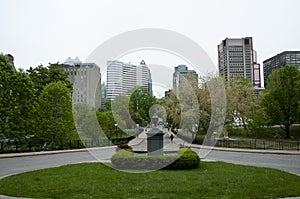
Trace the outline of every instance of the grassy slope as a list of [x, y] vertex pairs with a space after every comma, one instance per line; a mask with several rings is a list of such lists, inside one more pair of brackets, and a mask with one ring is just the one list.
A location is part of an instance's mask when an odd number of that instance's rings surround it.
[[158, 171], [141, 174], [126, 173], [114, 170], [99, 163], [89, 163], [74, 165], [69, 165], [56, 168], [47, 169], [25, 173], [13, 176], [0, 180], [0, 194], [38, 198], [139, 198], [241, 198], [274, 198], [290, 196], [300, 196], [300, 191], [299, 187], [300, 181], [300, 177], [273, 169], [250, 167], [218, 162], [214, 163], [203, 162], [200, 169], [180, 171]]

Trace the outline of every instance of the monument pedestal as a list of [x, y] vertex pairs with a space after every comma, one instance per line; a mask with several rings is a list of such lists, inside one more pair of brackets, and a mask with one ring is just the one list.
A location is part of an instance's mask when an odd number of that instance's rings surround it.
[[145, 133], [147, 134], [147, 149], [148, 155], [163, 155], [163, 147], [164, 137], [163, 137], [165, 133], [160, 129], [158, 128], [152, 128], [149, 132]]

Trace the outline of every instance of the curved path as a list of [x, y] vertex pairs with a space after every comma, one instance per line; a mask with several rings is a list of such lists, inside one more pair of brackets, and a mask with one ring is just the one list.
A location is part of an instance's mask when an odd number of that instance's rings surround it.
[[[80, 150], [56, 152], [52, 152], [34, 153], [28, 154], [28, 156], [16, 157], [12, 155], [8, 158], [7, 154], [0, 154], [0, 178], [5, 176], [28, 171], [45, 168], [55, 167], [68, 164], [72, 164], [84, 162], [94, 162], [96, 161], [105, 162], [109, 161], [110, 157], [115, 153], [115, 147], [104, 147], [88, 150]], [[282, 170], [299, 175], [300, 177], [300, 155], [276, 154], [268, 153], [270, 154], [253, 153], [246, 150], [242, 152], [211, 150], [205, 158], [206, 160], [230, 162], [231, 163], [246, 165], [274, 168]], [[183, 143], [183, 141], [175, 138], [173, 143], [170, 142], [169, 136], [170, 132], [166, 132], [164, 143], [167, 150], [177, 150], [179, 146], [174, 143]], [[135, 140], [136, 148], [145, 149], [146, 146], [145, 135], [141, 135], [138, 141]], [[206, 154], [206, 149], [199, 149], [199, 146], [195, 146], [194, 150], [203, 158], [203, 153]]]

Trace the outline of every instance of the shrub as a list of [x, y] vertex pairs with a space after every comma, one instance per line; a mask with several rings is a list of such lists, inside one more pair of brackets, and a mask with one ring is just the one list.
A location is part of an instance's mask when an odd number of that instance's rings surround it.
[[193, 151], [189, 148], [180, 148], [178, 152], [179, 157], [176, 161], [169, 165], [168, 165], [166, 169], [179, 170], [187, 169], [191, 169], [198, 168], [200, 165], [200, 159], [197, 153]]
[[198, 168], [200, 164], [200, 159], [196, 153], [190, 149], [184, 149], [179, 150], [177, 155], [169, 155], [163, 156], [165, 155], [145, 156], [135, 156], [133, 152], [131, 152], [124, 150], [119, 150], [116, 154], [112, 156], [111, 160], [114, 167], [119, 169], [140, 170], [155, 170], [159, 169], [176, 170], [191, 169]]
[[118, 151], [122, 149], [132, 152], [132, 147], [127, 144], [121, 144], [117, 146], [116, 151]]
[[141, 170], [155, 170], [160, 169], [175, 161], [176, 160], [176, 156], [164, 156], [160, 155], [154, 156], [135, 156], [133, 152], [130, 152], [126, 150], [122, 149], [123, 150], [119, 150], [116, 154], [112, 156], [111, 161], [114, 167], [120, 169]]

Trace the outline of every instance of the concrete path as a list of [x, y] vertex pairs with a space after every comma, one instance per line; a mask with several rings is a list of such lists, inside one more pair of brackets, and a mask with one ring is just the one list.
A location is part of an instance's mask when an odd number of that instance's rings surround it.
[[[145, 129], [142, 133], [138, 135], [138, 137], [129, 142], [129, 145], [132, 146], [134, 151], [145, 152], [147, 152], [147, 134], [146, 136], [147, 130]], [[167, 131], [165, 131], [164, 140], [164, 145], [163, 143], [164, 148], [164, 152], [169, 153], [167, 152], [171, 152], [175, 153], [179, 150], [179, 146], [174, 142], [171, 142], [170, 137], [170, 133]]]
[[[198, 153], [199, 157], [203, 159], [203, 161], [222, 161], [237, 164], [255, 166], [271, 168], [279, 169], [287, 172], [295, 174], [300, 176], [300, 152], [298, 151], [267, 150], [240, 149], [225, 148], [217, 147], [209, 147], [198, 145], [191, 144], [184, 141], [176, 136], [175, 135], [172, 144], [170, 138], [171, 132], [165, 129], [164, 144], [164, 151], [172, 151], [176, 152], [179, 148], [179, 145], [190, 147], [196, 152]], [[147, 145], [147, 141], [145, 131], [136, 138], [140, 141], [133, 140], [130, 144], [138, 143], [132, 147], [135, 150], [142, 151], [146, 151]]]
[[62, 151], [59, 153], [55, 153], [51, 154], [51, 152], [45, 153], [44, 154], [38, 153], [27, 153], [27, 155], [22, 157], [8, 157], [0, 155], [0, 178], [2, 178], [9, 175], [21, 173], [29, 171], [47, 168], [56, 167], [69, 164], [73, 164], [87, 162], [107, 162], [115, 152], [115, 146], [113, 147], [94, 148], [92, 149], [84, 151], [80, 150], [76, 153], [74, 149], [72, 153], [66, 153]]
[[[166, 132], [164, 137], [165, 149], [168, 150], [175, 150], [179, 148], [177, 144], [183, 144], [187, 146], [191, 146], [199, 155], [202, 158], [207, 161], [222, 161], [237, 164], [265, 167], [278, 169], [292, 173], [300, 176], [300, 152], [280, 151], [259, 151], [243, 149], [244, 150], [221, 148], [211, 148], [198, 145], [191, 145], [178, 138], [175, 136], [173, 144], [170, 140], [169, 136], [171, 132]], [[116, 146], [111, 147], [107, 147], [88, 149], [44, 152], [20, 154], [0, 154], [0, 178], [10, 175], [40, 169], [60, 166], [68, 164], [73, 164], [85, 162], [107, 162], [114, 153]], [[144, 132], [131, 142], [134, 148], [139, 149], [146, 149], [146, 134]], [[5, 196], [0, 196], [0, 198], [5, 198]], [[208, 154], [204, 157], [202, 154]]]

